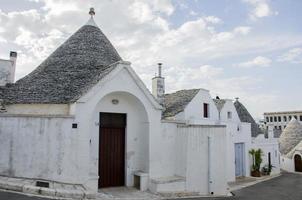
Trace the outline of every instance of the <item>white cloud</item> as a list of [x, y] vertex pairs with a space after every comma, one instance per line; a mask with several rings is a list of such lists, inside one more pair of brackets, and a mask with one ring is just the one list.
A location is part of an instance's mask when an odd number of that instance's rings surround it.
[[252, 9], [249, 14], [250, 18], [250, 19], [255, 20], [258, 18], [261, 18], [273, 15], [275, 15], [278, 13], [273, 11], [270, 5], [270, 0], [242, 0], [251, 6], [252, 8]]
[[234, 33], [245, 35], [248, 35], [246, 34], [250, 33], [251, 27], [245, 26], [239, 26], [241, 27], [237, 27], [234, 29]]
[[222, 20], [219, 18], [215, 16], [208, 16], [206, 17], [205, 18], [205, 19], [207, 22], [215, 24], [222, 23]]
[[302, 48], [294, 48], [292, 49], [280, 56], [279, 55], [278, 61], [281, 62], [287, 62], [295, 64], [299, 64], [302, 63]]
[[246, 68], [257, 67], [269, 67], [271, 65], [272, 61], [271, 59], [261, 56], [259, 56], [249, 61], [241, 63], [238, 64], [238, 67]]
[[[132, 66], [147, 85], [151, 85], [151, 78], [156, 70], [156, 63], [164, 62], [164, 72], [167, 82], [167, 91], [186, 88], [199, 87], [204, 87], [227, 97], [232, 98], [239, 96], [247, 99], [259, 80], [249, 77], [238, 77], [224, 78], [223, 68], [206, 65], [209, 61], [216, 60], [222, 57], [227, 58], [234, 56], [256, 53], [260, 55], [265, 52], [283, 49], [302, 44], [302, 37], [298, 35], [253, 35], [249, 26], [237, 26], [223, 30], [216, 28], [224, 21], [216, 16], [206, 16], [186, 21], [178, 27], [171, 26], [169, 19], [175, 10], [172, 0], [101, 0], [82, 1], [66, 0], [34, 0], [44, 4], [42, 9], [5, 13], [0, 10], [0, 37], [8, 43], [1, 43], [0, 55], [7, 55], [9, 50], [18, 50], [17, 78], [22, 77], [33, 69], [65, 40], [89, 19], [88, 10], [93, 5], [96, 12], [95, 21], [117, 49], [123, 59], [132, 62]], [[261, 95], [265, 94], [255, 95], [255, 99]]]

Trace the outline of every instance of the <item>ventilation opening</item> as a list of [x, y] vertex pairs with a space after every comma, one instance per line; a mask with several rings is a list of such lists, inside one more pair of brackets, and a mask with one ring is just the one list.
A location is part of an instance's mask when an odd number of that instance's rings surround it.
[[49, 182], [41, 181], [37, 181], [36, 184], [36, 186], [40, 187], [49, 188]]
[[134, 175], [134, 187], [139, 190], [140, 190], [140, 176], [136, 175]]

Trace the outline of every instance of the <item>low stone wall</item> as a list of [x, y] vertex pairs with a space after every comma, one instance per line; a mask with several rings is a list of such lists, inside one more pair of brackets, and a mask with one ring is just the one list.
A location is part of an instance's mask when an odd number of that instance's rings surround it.
[[78, 171], [82, 162], [78, 162], [77, 152], [78, 140], [78, 136], [77, 129], [72, 129], [72, 124], [75, 119], [71, 116], [28, 116], [8, 115], [0, 114], [0, 176], [14, 177], [18, 177], [34, 179], [50, 180], [75, 184], [80, 182], [81, 177]]

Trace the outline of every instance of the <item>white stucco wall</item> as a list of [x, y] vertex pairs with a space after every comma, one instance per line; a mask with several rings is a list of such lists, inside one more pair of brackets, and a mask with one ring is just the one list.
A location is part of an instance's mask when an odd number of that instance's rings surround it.
[[15, 177], [19, 177], [60, 181], [67, 183], [76, 183], [78, 184], [82, 182], [83, 176], [78, 170], [81, 166], [80, 158], [78, 156], [78, 152], [82, 151], [78, 147], [80, 133], [76, 129], [72, 129], [73, 117], [29, 117], [7, 116], [0, 115], [0, 150], [1, 154], [0, 159], [0, 175]]
[[[190, 124], [216, 124], [218, 121], [218, 112], [215, 104], [210, 95], [208, 90], [202, 89], [200, 89], [200, 90], [192, 100], [186, 107], [184, 111], [183, 119], [181, 120], [185, 120]], [[209, 118], [204, 118], [203, 115], [203, 104], [205, 103], [209, 104]]]
[[66, 104], [11, 104], [9, 105], [5, 105], [6, 111], [8, 111], [4, 114], [21, 115], [70, 115], [70, 105]]
[[[227, 176], [225, 165], [227, 161], [226, 154], [226, 149], [227, 147], [225, 142], [226, 138], [225, 126], [207, 126], [185, 125], [178, 125], [178, 138], [177, 147], [182, 150], [182, 152], [178, 152], [176, 166], [178, 166], [177, 173], [181, 173], [178, 175], [185, 175], [186, 181], [186, 191], [193, 192], [197, 192], [201, 194], [226, 195], [227, 193]], [[186, 167], [182, 167], [184, 163]], [[209, 144], [209, 138], [210, 140], [210, 147]]]
[[176, 170], [179, 166], [175, 163], [177, 156], [181, 153], [180, 149], [181, 148], [176, 145], [177, 133], [177, 123], [170, 122], [166, 121], [162, 121], [161, 126], [161, 131], [160, 138], [157, 142], [157, 147], [161, 152], [158, 156], [158, 162], [160, 166], [161, 167], [157, 169], [158, 171], [154, 174], [152, 178], [165, 177], [173, 176], [176, 174]]
[[[126, 150], [126, 186], [133, 186], [133, 173], [137, 170], [141, 170], [149, 174], [150, 177], [157, 175], [162, 168], [158, 155], [160, 155], [160, 150], [157, 143], [160, 138], [160, 129], [161, 107], [156, 101], [130, 67], [128, 63], [117, 63], [116, 69], [91, 89], [88, 93], [78, 100], [74, 106], [71, 106], [76, 117], [76, 120], [79, 124], [79, 130], [81, 133], [81, 146], [82, 150], [81, 154], [83, 165], [81, 170], [87, 173], [86, 186], [95, 191], [97, 190], [98, 172], [98, 166], [99, 154], [98, 150], [99, 132], [99, 112], [127, 113], [127, 122], [126, 135], [127, 139]], [[113, 105], [111, 102], [112, 98], [120, 100], [118, 105]]]
[[281, 169], [289, 172], [293, 172], [295, 171], [294, 160], [289, 158], [285, 156], [281, 156], [280, 159], [280, 165]]
[[280, 157], [280, 168], [283, 170], [290, 172], [295, 172], [295, 155], [300, 155], [302, 158], [302, 155], [301, 150], [295, 150], [293, 153], [291, 158], [287, 157], [288, 156], [282, 155]]
[[[272, 174], [279, 174], [280, 172], [280, 159], [279, 146], [278, 139], [276, 138], [264, 138], [264, 135], [259, 135], [255, 138], [253, 138], [251, 148], [255, 149], [259, 149], [260, 148], [263, 152], [262, 158], [263, 162], [262, 161], [261, 167], [262, 167], [268, 164], [268, 153], [272, 154], [271, 155], [271, 163], [273, 167], [272, 170]], [[252, 159], [250, 155], [250, 162], [252, 165]]]
[[[157, 192], [172, 192], [174, 190], [186, 192], [194, 192], [205, 195], [211, 194], [212, 191], [214, 195], [225, 195], [227, 188], [227, 177], [226, 168], [221, 166], [227, 165], [226, 152], [227, 144], [225, 143], [226, 137], [226, 127], [218, 125], [190, 125], [179, 122], [167, 121], [162, 121], [162, 126], [161, 137], [157, 143], [157, 148], [160, 149], [161, 153], [157, 155], [161, 165], [161, 170], [159, 170], [156, 176], [150, 178], [160, 180], [167, 180], [161, 183], [161, 187], [157, 187]], [[181, 180], [174, 182], [170, 182], [171, 177], [182, 177]], [[211, 137], [211, 149], [209, 155], [208, 146], [208, 137]], [[209, 189], [209, 173], [210, 173], [212, 183]], [[211, 162], [209, 166], [209, 161]]]

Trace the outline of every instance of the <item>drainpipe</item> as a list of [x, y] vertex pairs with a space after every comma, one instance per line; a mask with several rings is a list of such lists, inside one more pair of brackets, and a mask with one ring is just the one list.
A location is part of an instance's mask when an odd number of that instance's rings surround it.
[[211, 190], [213, 189], [211, 188], [212, 182], [211, 167], [211, 139], [208, 135], [208, 194], [211, 195], [214, 193]]

